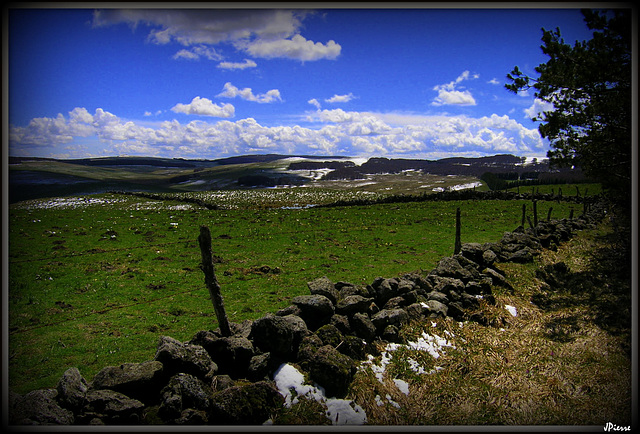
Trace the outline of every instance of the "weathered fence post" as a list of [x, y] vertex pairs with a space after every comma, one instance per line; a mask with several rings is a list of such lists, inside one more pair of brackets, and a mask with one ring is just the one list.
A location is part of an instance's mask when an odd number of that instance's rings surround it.
[[550, 221], [551, 220], [551, 216], [553, 208], [551, 207], [550, 207], [547, 214], [547, 221]]
[[213, 261], [211, 243], [211, 236], [209, 228], [204, 225], [200, 227], [200, 234], [198, 238], [202, 259], [201, 268], [205, 276], [205, 282], [209, 291], [210, 297], [212, 301], [221, 332], [224, 337], [229, 337], [232, 335], [226, 314], [223, 299], [220, 290], [220, 286], [215, 275], [215, 271]]
[[456, 228], [455, 237], [454, 254], [456, 254], [460, 253], [461, 249], [461, 219], [460, 208], [458, 207], [456, 211]]
[[529, 216], [527, 216], [527, 220], [531, 229], [534, 229], [534, 226]]
[[583, 203], [583, 216], [587, 214], [590, 210], [590, 203], [588, 203], [588, 198], [587, 196], [588, 188], [585, 188], [585, 190], [582, 197]]
[[537, 201], [535, 200], [533, 200], [533, 210], [534, 226], [537, 226], [538, 222], [537, 207]]

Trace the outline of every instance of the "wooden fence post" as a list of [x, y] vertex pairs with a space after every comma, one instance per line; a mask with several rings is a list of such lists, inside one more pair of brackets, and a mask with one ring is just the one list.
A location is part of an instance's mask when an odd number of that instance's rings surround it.
[[455, 237], [454, 254], [456, 254], [460, 253], [461, 249], [461, 219], [460, 208], [458, 207], [456, 211], [456, 228]]
[[534, 227], [534, 226], [531, 221], [531, 219], [528, 215], [526, 218], [528, 222], [531, 229], [535, 228]]
[[551, 220], [551, 216], [553, 208], [551, 207], [550, 207], [547, 214], [547, 221], [550, 221]]
[[215, 275], [211, 244], [211, 236], [209, 228], [204, 225], [200, 227], [200, 234], [198, 238], [202, 259], [201, 268], [205, 276], [205, 280], [216, 315], [222, 335], [229, 338], [232, 335], [226, 314], [223, 299], [220, 290], [220, 286]]
[[533, 200], [533, 210], [534, 226], [537, 226], [538, 222], [537, 207], [537, 201], [535, 200]]

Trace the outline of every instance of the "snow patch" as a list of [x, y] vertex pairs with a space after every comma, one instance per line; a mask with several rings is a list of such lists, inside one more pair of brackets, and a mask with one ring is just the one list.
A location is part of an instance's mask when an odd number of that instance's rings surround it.
[[406, 395], [409, 395], [409, 385], [406, 381], [399, 379], [395, 379], [393, 380], [396, 386], [400, 391]]
[[509, 305], [505, 305], [505, 309], [509, 311], [510, 314], [514, 317], [518, 316], [517, 315], [517, 311], [516, 307]]
[[334, 398], [327, 398], [322, 387], [316, 385], [312, 386], [304, 383], [304, 376], [292, 365], [285, 363], [280, 366], [274, 375], [274, 379], [277, 389], [285, 399], [285, 406], [288, 408], [300, 401], [299, 396], [305, 396], [319, 402], [327, 407], [326, 415], [331, 421], [333, 425], [361, 425], [367, 422], [366, 414], [363, 408], [352, 401]]
[[[481, 186], [483, 184], [480, 182], [472, 182], [472, 183], [453, 185], [455, 186], [448, 187], [449, 190], [454, 191], [469, 189]], [[446, 188], [440, 187], [436, 187], [431, 190], [434, 192], [444, 192]]]
[[[393, 362], [393, 352], [401, 348], [417, 351], [426, 351], [435, 359], [439, 358], [441, 354], [445, 354], [445, 348], [456, 348], [452, 342], [435, 334], [430, 334], [423, 332], [416, 342], [410, 341], [406, 344], [389, 343], [381, 354], [379, 363], [375, 363], [375, 359], [373, 355], [367, 355], [367, 360], [363, 361], [358, 369], [364, 369], [368, 366], [380, 382], [384, 383], [384, 376], [387, 366]], [[442, 369], [442, 367], [437, 366], [428, 371], [416, 361], [411, 358], [407, 358], [406, 360], [412, 370], [418, 374], [432, 374]], [[399, 390], [408, 395], [409, 391], [409, 387], [408, 383], [400, 379], [393, 379], [394, 383]], [[448, 336], [455, 337], [453, 333], [445, 331]]]

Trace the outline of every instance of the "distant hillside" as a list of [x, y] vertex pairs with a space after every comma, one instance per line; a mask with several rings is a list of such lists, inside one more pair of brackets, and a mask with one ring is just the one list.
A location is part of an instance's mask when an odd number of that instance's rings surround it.
[[9, 157], [9, 192], [10, 202], [36, 198], [99, 193], [111, 190], [156, 192], [217, 190], [224, 189], [311, 185], [317, 181], [360, 180], [379, 175], [398, 174], [404, 171], [419, 171], [425, 174], [442, 176], [455, 175], [492, 181], [492, 185], [504, 185], [507, 181], [522, 180], [560, 182], [580, 182], [584, 177], [579, 169], [552, 169], [546, 160], [527, 163], [525, 158], [511, 155], [499, 155], [476, 158], [447, 158], [438, 160], [371, 158], [358, 166], [352, 158], [340, 156], [298, 156], [274, 154], [261, 154], [229, 157], [214, 160], [125, 156], [75, 159], [61, 159], [22, 157]]
[[416, 170], [435, 175], [454, 175], [471, 176], [479, 178], [486, 173], [493, 173], [500, 177], [511, 180], [524, 179], [538, 179], [541, 174], [552, 174], [546, 178], [569, 178], [573, 181], [578, 178], [583, 178], [582, 172], [578, 169], [560, 169], [550, 167], [548, 160], [526, 163], [526, 158], [507, 154], [493, 156], [474, 158], [455, 157], [436, 160], [404, 159], [371, 158], [360, 166], [351, 166], [338, 168], [324, 175], [323, 180], [345, 180], [366, 179], [368, 175], [390, 173], [388, 174], [399, 173], [406, 170]]

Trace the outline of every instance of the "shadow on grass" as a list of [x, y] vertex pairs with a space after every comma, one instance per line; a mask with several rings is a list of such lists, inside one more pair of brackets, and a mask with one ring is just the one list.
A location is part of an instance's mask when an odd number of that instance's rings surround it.
[[[594, 241], [595, 249], [583, 255], [588, 266], [584, 271], [576, 272], [570, 271], [565, 263], [561, 261], [544, 267], [536, 272], [536, 277], [543, 282], [538, 292], [532, 296], [531, 301], [544, 311], [552, 312], [565, 310], [562, 314], [549, 320], [546, 325], [547, 335], [550, 339], [560, 342], [568, 342], [574, 339], [582, 321], [589, 321], [612, 335], [623, 337], [623, 347], [630, 356], [631, 350], [631, 245], [630, 231], [618, 230], [597, 236]], [[577, 307], [587, 308], [577, 311], [571, 309]]]

